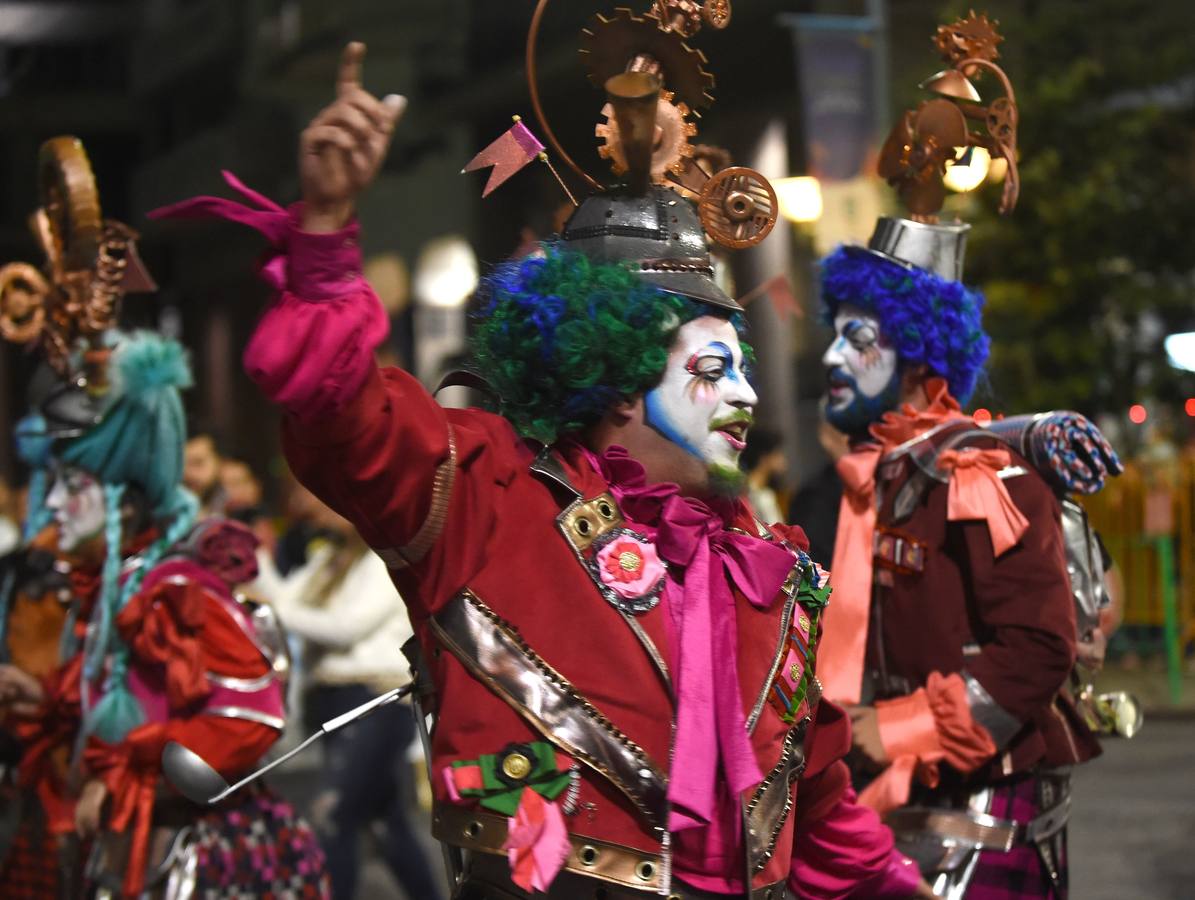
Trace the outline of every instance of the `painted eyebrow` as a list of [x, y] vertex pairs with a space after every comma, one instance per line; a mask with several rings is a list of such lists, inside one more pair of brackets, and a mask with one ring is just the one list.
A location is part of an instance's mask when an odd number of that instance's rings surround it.
[[[864, 328], [870, 328], [874, 331], [877, 330], [867, 322], [859, 319], [852, 319], [844, 325], [842, 332], [842, 338], [850, 339], [855, 333]], [[876, 336], [878, 340], [878, 331]]]
[[709, 357], [720, 357], [729, 369], [733, 369], [735, 364], [733, 352], [728, 345], [720, 341], [714, 341], [694, 352], [689, 358], [686, 364], [686, 370], [695, 375], [696, 364], [699, 360]]

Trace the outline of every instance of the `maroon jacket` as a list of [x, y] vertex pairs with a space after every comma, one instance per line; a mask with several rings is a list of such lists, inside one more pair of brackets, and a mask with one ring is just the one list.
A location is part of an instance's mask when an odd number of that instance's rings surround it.
[[1030, 523], [1018, 545], [996, 558], [985, 521], [949, 521], [947, 517], [948, 485], [925, 475], [917, 460], [944, 446], [1008, 449], [998, 438], [973, 435], [956, 444], [961, 434], [976, 429], [972, 419], [962, 419], [884, 457], [876, 471], [880, 501], [876, 536], [891, 535], [914, 541], [923, 548], [921, 570], [894, 566], [877, 557], [867, 669], [880, 699], [910, 692], [925, 684], [929, 674], [965, 672], [978, 682], [996, 708], [972, 709], [974, 717], [992, 732], [999, 752], [987, 773], [992, 776], [1081, 762], [1099, 754], [1098, 743], [1076, 713], [1066, 685], [1076, 654], [1075, 610], [1066, 568], [1058, 498], [1029, 462], [1015, 453], [1001, 478], [1016, 506]]

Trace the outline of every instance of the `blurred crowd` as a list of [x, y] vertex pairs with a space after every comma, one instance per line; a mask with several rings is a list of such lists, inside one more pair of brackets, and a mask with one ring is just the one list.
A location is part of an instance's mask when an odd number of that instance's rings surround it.
[[[225, 453], [217, 435], [205, 430], [192, 433], [185, 446], [183, 482], [200, 499], [202, 516], [222, 516], [245, 524], [257, 535], [259, 576], [247, 589], [254, 598], [272, 604], [287, 630], [292, 658], [290, 683], [291, 735], [302, 735], [381, 694], [410, 682], [409, 665], [399, 650], [413, 635], [405, 608], [380, 558], [369, 549], [350, 524], [288, 475], [271, 485], [245, 461]], [[360, 838], [366, 830], [374, 837], [378, 853], [408, 897], [435, 898], [442, 894], [412, 822], [418, 793], [415, 778], [421, 767], [416, 715], [408, 704], [392, 704], [323, 740], [319, 790], [306, 811], [325, 849], [334, 898], [359, 897]]]

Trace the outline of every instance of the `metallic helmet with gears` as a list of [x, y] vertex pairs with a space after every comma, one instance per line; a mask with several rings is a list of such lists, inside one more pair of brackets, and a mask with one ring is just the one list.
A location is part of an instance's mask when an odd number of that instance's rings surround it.
[[598, 263], [627, 263], [646, 281], [667, 292], [684, 296], [729, 311], [738, 312], [743, 309], [715, 283], [713, 266], [701, 220], [694, 204], [669, 188], [653, 185], [643, 194], [616, 192], [598, 194], [585, 200], [566, 223], [561, 242], [563, 249], [581, 252]]

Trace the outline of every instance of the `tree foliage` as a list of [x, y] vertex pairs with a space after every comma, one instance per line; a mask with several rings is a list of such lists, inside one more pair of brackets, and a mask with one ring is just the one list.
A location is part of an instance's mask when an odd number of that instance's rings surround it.
[[[1010, 412], [1064, 406], [1089, 412], [1122, 412], [1132, 403], [1150, 399], [1178, 402], [1195, 392], [1195, 377], [1168, 367], [1161, 341], [1169, 332], [1195, 330], [1195, 55], [1190, 38], [1190, 6], [1181, 0], [1037, 0], [991, 8], [1006, 38], [1002, 60], [1016, 88], [1020, 108], [1021, 200], [1012, 216], [1004, 220], [995, 213], [1000, 185], [986, 186], [978, 196], [961, 199], [963, 217], [974, 223], [967, 280], [982, 287], [988, 298], [986, 323], [994, 341], [988, 388], [975, 399]], [[966, 13], [967, 5], [955, 5], [946, 14]], [[993, 91], [991, 79], [983, 79], [980, 91]]]

